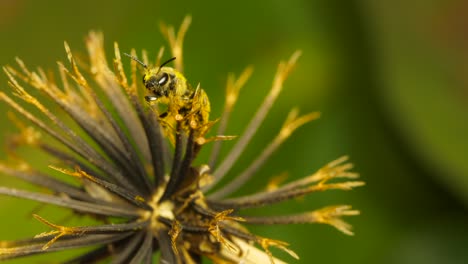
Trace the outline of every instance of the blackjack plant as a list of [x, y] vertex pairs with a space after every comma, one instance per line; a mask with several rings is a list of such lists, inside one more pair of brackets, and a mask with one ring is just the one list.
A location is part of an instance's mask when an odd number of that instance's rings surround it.
[[[0, 186], [0, 194], [65, 208], [72, 217], [92, 219], [93, 225], [67, 225], [67, 221], [52, 220], [40, 210], [32, 214], [34, 220], [44, 224], [44, 231], [30, 238], [0, 242], [0, 261], [57, 251], [86, 247], [87, 250], [63, 262], [68, 263], [88, 263], [107, 260], [113, 263], [150, 263], [158, 258], [161, 263], [201, 263], [205, 258], [217, 263], [284, 263], [271, 253], [272, 247], [284, 251], [294, 258], [300, 258], [289, 247], [288, 243], [249, 232], [252, 225], [287, 225], [301, 223], [318, 223], [331, 225], [347, 235], [352, 235], [351, 227], [341, 217], [360, 214], [348, 205], [336, 205], [290, 215], [276, 211], [277, 215], [249, 216], [245, 209], [264, 207], [331, 189], [348, 190], [363, 185], [346, 157], [338, 158], [308, 176], [285, 183], [259, 175], [258, 171], [285, 140], [298, 128], [320, 116], [317, 112], [299, 115], [296, 108], [290, 112], [278, 133], [250, 164], [239, 165], [238, 161], [267, 115], [282, 89], [284, 82], [296, 64], [301, 52], [294, 52], [289, 60], [279, 63], [271, 88], [242, 134], [237, 137], [226, 134], [229, 117], [244, 86], [253, 71], [249, 66], [237, 77], [231, 74], [227, 79], [224, 109], [221, 116], [213, 118], [210, 112], [209, 90], [184, 78], [182, 44], [192, 18], [186, 17], [177, 32], [172, 26], [160, 26], [168, 41], [171, 55], [166, 57], [162, 47], [155, 62], [150, 63], [145, 51], [138, 55], [135, 50], [129, 50], [129, 54], [121, 53], [118, 44], [114, 43], [114, 56], [111, 67], [107, 62], [102, 33], [90, 32], [86, 40], [89, 59], [74, 56], [67, 42], [65, 46], [68, 63], [59, 62], [57, 74], [39, 69], [32, 71], [19, 58], [15, 67], [7, 66], [3, 68], [9, 80], [10, 92], [2, 88], [0, 99], [13, 110], [8, 115], [20, 132], [6, 139], [7, 159], [0, 163], [1, 177], [14, 176], [33, 185], [26, 190]], [[264, 178], [268, 188], [243, 196], [231, 196], [254, 176]], [[41, 152], [41, 160], [48, 163], [41, 167], [28, 161], [27, 152], [17, 150], [27, 147]], [[194, 161], [205, 146], [211, 152], [207, 161]], [[225, 140], [234, 140], [233, 146], [224, 156], [219, 153]], [[244, 168], [238, 175], [228, 174], [234, 165]], [[162, 57], [171, 58], [163, 63]]]

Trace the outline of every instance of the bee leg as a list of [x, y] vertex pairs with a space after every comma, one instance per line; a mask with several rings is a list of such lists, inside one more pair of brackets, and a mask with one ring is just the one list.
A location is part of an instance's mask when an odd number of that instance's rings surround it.
[[159, 99], [157, 98], [159, 97], [153, 96], [145, 96], [145, 100], [149, 103], [153, 102]]

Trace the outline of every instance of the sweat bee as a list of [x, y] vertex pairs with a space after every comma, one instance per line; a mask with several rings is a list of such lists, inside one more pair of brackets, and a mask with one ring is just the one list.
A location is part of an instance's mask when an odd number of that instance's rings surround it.
[[149, 67], [137, 58], [128, 54], [124, 54], [144, 67], [144, 72], [142, 81], [149, 94], [144, 98], [150, 104], [155, 102], [163, 104], [167, 106], [167, 110], [158, 116], [166, 123], [170, 125], [175, 122], [181, 122], [182, 129], [186, 131], [194, 130], [198, 131], [198, 136], [203, 136], [207, 130], [209, 125], [210, 102], [206, 92], [198, 86], [194, 90], [183, 75], [183, 74], [171, 67], [167, 67], [166, 65], [177, 58], [174, 57], [162, 63], [159, 67]]

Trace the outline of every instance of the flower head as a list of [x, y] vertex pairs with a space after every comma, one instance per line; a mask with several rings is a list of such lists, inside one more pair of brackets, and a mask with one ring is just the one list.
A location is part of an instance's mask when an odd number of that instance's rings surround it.
[[[116, 42], [112, 68], [108, 65], [104, 51], [102, 33], [91, 32], [87, 39], [89, 62], [75, 58], [66, 42], [65, 47], [69, 65], [58, 62], [59, 83], [54, 76], [41, 69], [30, 71], [21, 60], [17, 59], [18, 68], [4, 67], [14, 96], [0, 91], [0, 99], [9, 105], [17, 114], [11, 118], [21, 131], [7, 142], [10, 160], [0, 163], [0, 171], [43, 188], [44, 191], [29, 191], [0, 186], [0, 194], [23, 198], [70, 209], [76, 215], [86, 215], [96, 220], [95, 226], [66, 226], [47, 220], [45, 216], [33, 215], [35, 219], [45, 224], [50, 230], [25, 240], [0, 242], [0, 260], [94, 245], [93, 249], [68, 261], [67, 263], [86, 263], [103, 259], [112, 259], [112, 263], [150, 263], [154, 253], [160, 252], [161, 263], [199, 263], [203, 257], [222, 263], [283, 263], [270, 253], [269, 248], [276, 247], [298, 258], [285, 242], [266, 238], [252, 233], [247, 229], [249, 225], [271, 225], [301, 223], [322, 223], [331, 225], [346, 234], [353, 235], [350, 226], [340, 217], [360, 214], [347, 205], [338, 205], [292, 215], [262, 216], [247, 216], [243, 209], [267, 206], [329, 189], [349, 190], [364, 183], [353, 179], [359, 176], [349, 170], [353, 167], [345, 157], [333, 161], [309, 176], [284, 184], [280, 181], [271, 181], [266, 190], [239, 197], [229, 197], [250, 179], [273, 153], [296, 129], [319, 117], [318, 113], [299, 115], [296, 109], [291, 111], [278, 134], [242, 172], [225, 185], [218, 184], [238, 160], [265, 118], [283, 86], [284, 81], [295, 65], [301, 52], [295, 52], [288, 61], [280, 63], [270, 91], [239, 138], [224, 135], [230, 115], [240, 91], [252, 73], [250, 66], [237, 78], [232, 75], [228, 77], [224, 112], [218, 121], [209, 119], [210, 109], [208, 94], [199, 86], [192, 88], [182, 75], [182, 43], [191, 19], [187, 16], [176, 35], [173, 27], [161, 27], [169, 42], [171, 53], [176, 58], [174, 68], [149, 68], [147, 56], [143, 52], [142, 61], [137, 60], [136, 52], [132, 50], [128, 75]], [[49, 165], [47, 169], [33, 167], [16, 152], [17, 148], [26, 145], [41, 150]], [[213, 145], [210, 159], [207, 163], [193, 161], [205, 145]], [[226, 140], [237, 140], [224, 159], [219, 160], [221, 144]], [[145, 67], [143, 82], [147, 90], [139, 82], [138, 63]], [[60, 107], [60, 111], [52, 110], [45, 103], [48, 99]], [[219, 125], [214, 137], [209, 132], [214, 125]], [[163, 52], [162, 48], [155, 65], [159, 65]]]

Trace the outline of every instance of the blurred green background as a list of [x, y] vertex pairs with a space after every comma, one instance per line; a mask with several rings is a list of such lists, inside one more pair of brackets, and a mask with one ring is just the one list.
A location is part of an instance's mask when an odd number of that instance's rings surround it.
[[[229, 126], [229, 134], [239, 134], [270, 86], [278, 61], [289, 57], [295, 49], [302, 49], [303, 56], [263, 126], [233, 172], [239, 172], [273, 137], [291, 107], [298, 106], [303, 112], [322, 111], [322, 118], [302, 128], [277, 152], [243, 193], [260, 189], [270, 176], [286, 171], [294, 178], [307, 175], [326, 163], [344, 154], [349, 155], [367, 186], [348, 192], [332, 191], [316, 194], [295, 204], [293, 208], [277, 207], [266, 211], [285, 212], [305, 210], [333, 204], [351, 204], [363, 213], [359, 216], [346, 219], [354, 225], [355, 237], [348, 237], [328, 226], [306, 225], [252, 228], [258, 234], [290, 242], [291, 246], [301, 257], [300, 261], [285, 257], [290, 263], [468, 263], [468, 221], [468, 37], [467, 2], [435, 0], [424, 1], [320, 0], [285, 1], [64, 1], [0, 0], [0, 65], [14, 64], [15, 55], [21, 58], [31, 67], [55, 68], [56, 60], [66, 60], [62, 42], [66, 39], [74, 51], [85, 53], [84, 38], [89, 30], [95, 29], [104, 31], [109, 58], [112, 53], [112, 41], [118, 41], [122, 51], [147, 49], [153, 57], [164, 42], [159, 32], [159, 21], [179, 25], [186, 14], [192, 14], [193, 22], [185, 41], [185, 69], [187, 78], [194, 84], [200, 82], [211, 98], [214, 116], [219, 116], [223, 105], [224, 83], [228, 72], [240, 73], [246, 65], [255, 65], [254, 75], [242, 92]], [[48, 229], [29, 216], [37, 204], [0, 196], [1, 240], [26, 237]], [[0, 117], [2, 139], [15, 131], [5, 114]], [[9, 177], [0, 177], [1, 185], [16, 186], [21, 185]], [[3, 73], [0, 80], [2, 90], [9, 90]], [[35, 259], [24, 259], [14, 263], [29, 263]], [[6, 113], [8, 107], [1, 103], [0, 111]], [[34, 260], [47, 264], [48, 257]]]

